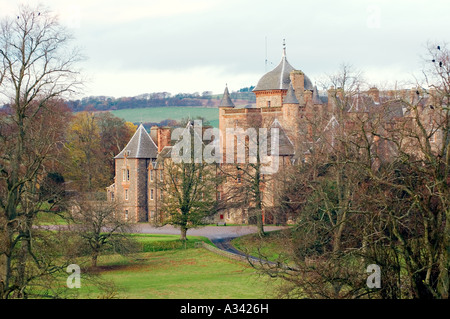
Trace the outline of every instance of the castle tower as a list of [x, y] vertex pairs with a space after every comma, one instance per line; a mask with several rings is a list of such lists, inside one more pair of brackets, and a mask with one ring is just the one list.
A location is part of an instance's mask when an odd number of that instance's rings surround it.
[[158, 148], [142, 124], [138, 128], [133, 136], [125, 147], [115, 158], [115, 200], [120, 202], [122, 205], [124, 219], [134, 222], [139, 222], [148, 221], [148, 168], [151, 163], [156, 160], [158, 153]]
[[231, 117], [227, 115], [227, 110], [231, 110], [235, 108], [235, 106], [231, 99], [230, 95], [229, 94], [228, 88], [226, 85], [222, 99], [219, 105], [219, 120], [220, 140], [220, 144], [222, 147], [221, 151], [223, 155], [224, 156], [225, 156], [226, 136], [226, 128], [229, 127], [233, 127], [231, 122], [230, 124], [231, 119], [228, 118]]
[[298, 124], [300, 116], [299, 112], [300, 107], [299, 102], [297, 98], [292, 84], [290, 84], [286, 96], [283, 101], [283, 121], [287, 129], [287, 133], [291, 140], [296, 141], [298, 137]]
[[267, 107], [281, 107], [283, 104], [283, 99], [286, 95], [290, 85], [292, 84], [298, 99], [300, 101], [302, 95], [304, 90], [312, 90], [313, 88], [312, 82], [309, 79], [302, 71], [296, 69], [287, 61], [286, 54], [286, 48], [283, 47], [282, 59], [276, 68], [264, 75], [259, 81], [253, 91], [256, 96], [256, 107], [262, 108]]

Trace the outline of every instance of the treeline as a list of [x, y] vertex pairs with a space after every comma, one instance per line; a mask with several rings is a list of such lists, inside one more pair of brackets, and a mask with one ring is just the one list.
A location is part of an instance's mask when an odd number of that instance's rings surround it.
[[[75, 114], [67, 106], [65, 99], [68, 94], [80, 91], [82, 84], [82, 77], [75, 65], [81, 58], [77, 50], [73, 50], [70, 42], [73, 38], [66, 28], [58, 24], [56, 17], [41, 5], [34, 7], [22, 4], [14, 17], [5, 17], [0, 20], [0, 90], [3, 99], [12, 103], [0, 109], [0, 299], [21, 298], [38, 298], [53, 299], [60, 298], [65, 289], [61, 279], [67, 276], [66, 267], [77, 265], [83, 268], [82, 259], [92, 252], [92, 265], [106, 242], [113, 240], [112, 235], [104, 236], [105, 225], [115, 232], [123, 228], [121, 224], [113, 223], [109, 208], [99, 204], [92, 207], [87, 204], [99, 202], [93, 195], [111, 182], [113, 175], [113, 156], [123, 147], [135, 130], [135, 126], [105, 112], [98, 114], [82, 112]], [[67, 231], [48, 231], [39, 223], [47, 218], [52, 219], [58, 215], [79, 225], [74, 233]], [[97, 226], [96, 230], [85, 228], [89, 224]], [[119, 247], [119, 242], [114, 242], [114, 248]], [[69, 195], [67, 190], [76, 190]]]
[[[87, 111], [85, 110], [99, 111], [116, 110], [123, 109], [174, 106], [192, 106], [217, 107], [220, 103], [223, 94], [213, 95], [211, 91], [205, 91], [200, 94], [199, 92], [191, 93], [180, 93], [173, 95], [168, 92], [147, 93], [132, 97], [123, 97], [117, 98], [106, 96], [91, 96], [76, 100], [70, 100], [66, 102], [68, 107], [74, 112]], [[231, 93], [231, 99], [242, 100], [241, 103], [254, 103], [256, 100], [254, 95], [251, 91], [253, 87], [242, 88], [236, 92]]]

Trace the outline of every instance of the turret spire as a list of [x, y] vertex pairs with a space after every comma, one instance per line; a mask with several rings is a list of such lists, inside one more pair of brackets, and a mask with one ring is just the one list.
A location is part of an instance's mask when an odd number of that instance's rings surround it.
[[283, 104], [299, 104], [299, 102], [295, 95], [295, 93], [292, 84], [291, 85], [290, 83], [289, 88], [285, 97], [283, 100]]
[[226, 86], [226, 87], [221, 101], [219, 107], [235, 107], [235, 106], [230, 97], [227, 85]]

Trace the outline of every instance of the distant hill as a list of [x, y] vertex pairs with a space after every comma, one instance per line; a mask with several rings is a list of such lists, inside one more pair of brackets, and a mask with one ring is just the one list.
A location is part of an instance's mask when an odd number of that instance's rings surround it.
[[[176, 106], [187, 107], [206, 107], [217, 108], [222, 98], [222, 94], [213, 95], [210, 91], [206, 91], [201, 94], [197, 93], [181, 93], [174, 95], [167, 92], [147, 93], [132, 97], [125, 97], [117, 98], [105, 96], [92, 96], [77, 100], [71, 100], [67, 101], [67, 105], [72, 111], [77, 112], [88, 110], [95, 111], [108, 111], [139, 108], [160, 107], [172, 107]], [[239, 90], [230, 94], [236, 106], [245, 106], [253, 104], [256, 102], [255, 96], [251, 91], [254, 87], [247, 87]]]
[[146, 129], [150, 129], [153, 125], [160, 126], [168, 126], [173, 127], [177, 126], [182, 122], [187, 119], [195, 120], [200, 118], [204, 121], [202, 125], [210, 125], [214, 127], [219, 127], [219, 109], [212, 107], [208, 108], [200, 107], [165, 107], [156, 107], [142, 108], [115, 110], [111, 111], [112, 114], [127, 121], [137, 124], [143, 124]]

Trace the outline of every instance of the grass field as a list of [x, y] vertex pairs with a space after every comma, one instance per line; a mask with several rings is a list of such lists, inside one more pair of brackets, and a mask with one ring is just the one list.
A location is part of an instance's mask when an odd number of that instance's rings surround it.
[[250, 234], [235, 238], [231, 242], [235, 248], [253, 256], [259, 256], [270, 261], [283, 261], [285, 264], [290, 262], [286, 257], [292, 255], [289, 246], [286, 245], [291, 235], [291, 229], [284, 229], [286, 230], [268, 232], [263, 240], [257, 234]]
[[[177, 245], [179, 235], [139, 235], [138, 240], [143, 243], [146, 251], [132, 256], [108, 255], [100, 257], [97, 273], [99, 279], [103, 282], [102, 287], [110, 287], [109, 292], [114, 291], [113, 297], [124, 299], [141, 299], [145, 298], [154, 299], [227, 299], [260, 299], [272, 297], [274, 283], [267, 278], [260, 277], [253, 268], [242, 262], [235, 261], [218, 255], [202, 248], [193, 248], [195, 241], [205, 239], [198, 237], [189, 237], [189, 243], [186, 249], [181, 245]], [[108, 295], [108, 290], [102, 290], [87, 281], [84, 285], [82, 280], [82, 287], [78, 292], [80, 298], [99, 298]], [[169, 243], [174, 243], [171, 249]], [[160, 250], [161, 245], [166, 248]]]
[[218, 108], [192, 107], [152, 107], [150, 108], [122, 109], [120, 110], [110, 111], [116, 116], [124, 119], [127, 121], [135, 123], [144, 122], [160, 122], [167, 119], [178, 120], [185, 118], [189, 118], [194, 119], [200, 116], [204, 118], [214, 127], [218, 127], [219, 121], [219, 112]]

